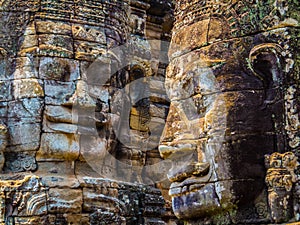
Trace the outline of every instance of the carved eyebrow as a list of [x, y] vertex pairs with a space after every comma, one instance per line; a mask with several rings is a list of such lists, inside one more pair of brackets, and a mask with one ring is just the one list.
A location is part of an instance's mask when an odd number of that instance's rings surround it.
[[186, 68], [185, 70], [187, 71], [195, 68], [195, 66], [202, 68], [210, 68], [215, 66], [218, 65], [226, 63], [226, 60], [222, 59], [207, 59], [203, 58], [205, 59], [200, 59], [191, 63], [187, 64], [185, 68]]
[[213, 67], [217, 65], [220, 65], [221, 63], [221, 65], [226, 63], [226, 60], [222, 59], [210, 59], [205, 61], [208, 67]]

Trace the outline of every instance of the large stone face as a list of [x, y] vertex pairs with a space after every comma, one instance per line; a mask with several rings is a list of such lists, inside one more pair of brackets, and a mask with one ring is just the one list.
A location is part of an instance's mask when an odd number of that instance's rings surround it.
[[[181, 224], [170, 211], [170, 197], [175, 215], [189, 224], [244, 224], [281, 222], [300, 220], [298, 166], [285, 165], [287, 169], [266, 169], [264, 163], [265, 154], [277, 154], [288, 152], [299, 158], [300, 135], [299, 130], [299, 2], [290, 0], [285, 2], [274, 0], [263, 1], [239, 0], [224, 1], [175, 0], [109, 0], [105, 1], [77, 0], [62, 1], [48, 0], [5, 0], [0, 2], [0, 167], [0, 224]], [[274, 180], [279, 180], [278, 184], [288, 184], [288, 190], [278, 189]], [[161, 187], [161, 193], [155, 187]]]
[[169, 39], [171, 18], [167, 15], [172, 13], [171, 2], [113, 0], [105, 1], [63, 1], [47, 0], [17, 1], [5, 0], [0, 3], [0, 125], [0, 165], [1, 173], [0, 208], [0, 224], [164, 224], [164, 201], [156, 188], [145, 186], [164, 179], [163, 174], [155, 165], [161, 162], [158, 151], [158, 142], [163, 129], [168, 108], [168, 102], [164, 87], [167, 52], [163, 42]]
[[[264, 162], [264, 154], [291, 151], [298, 155], [299, 147], [298, 143], [299, 129], [294, 129], [299, 117], [299, 100], [297, 100], [299, 85], [298, 73], [299, 69], [298, 51], [299, 45], [299, 3], [292, 1], [283, 2], [279, 1], [191, 1], [177, 0], [175, 11], [175, 20], [169, 53], [170, 61], [166, 76], [166, 89], [171, 102], [170, 109], [159, 149], [162, 157], [173, 162], [173, 167], [167, 175], [172, 182], [169, 193], [172, 197], [172, 204], [175, 215], [191, 224], [267, 223], [292, 219], [294, 215], [274, 219], [278, 213], [268, 208], [267, 189], [264, 180], [266, 173]], [[289, 202], [288, 210], [293, 203]]]

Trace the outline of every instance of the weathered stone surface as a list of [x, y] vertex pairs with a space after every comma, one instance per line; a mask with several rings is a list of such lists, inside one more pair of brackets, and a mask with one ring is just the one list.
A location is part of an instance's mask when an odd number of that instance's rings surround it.
[[[23, 79], [38, 78], [38, 70], [37, 65], [38, 67], [38, 61], [37, 59], [33, 57], [28, 56], [26, 57], [20, 57], [16, 59], [16, 69], [13, 75], [14, 79]], [[37, 39], [32, 39], [35, 40]]]
[[50, 80], [54, 80], [64, 82], [68, 82], [76, 80], [80, 78], [79, 70], [79, 66], [77, 61], [68, 59], [60, 58], [43, 57], [40, 61], [39, 71], [40, 77], [41, 79]]
[[297, 161], [298, 158], [292, 152], [288, 152], [281, 154], [276, 152], [271, 155], [266, 156], [265, 159], [266, 166], [268, 170], [265, 181], [268, 187], [268, 198], [269, 206], [271, 210], [271, 217], [274, 222], [279, 223], [286, 221], [292, 218], [293, 213], [292, 202], [292, 189], [297, 179], [295, 172], [295, 170], [299, 164]]
[[[39, 144], [40, 140], [40, 136], [41, 128], [39, 123], [28, 123], [24, 122], [22, 123], [18, 122], [20, 123], [12, 123], [12, 127], [9, 127], [9, 132], [14, 135], [12, 135], [10, 141], [11, 144], [14, 145], [28, 144], [28, 145], [32, 146], [31, 149], [24, 149], [25, 150], [36, 150]], [[20, 150], [23, 150], [25, 147], [20, 146]]]
[[[20, 216], [24, 215], [29, 216], [43, 215], [47, 213], [46, 198], [46, 194], [45, 189], [40, 182], [39, 178], [31, 175], [23, 176], [21, 175], [21, 177], [8, 180], [1, 180], [1, 209], [1, 216], [0, 218], [1, 222], [6, 222], [6, 218], [13, 216], [19, 215]], [[12, 220], [8, 220], [11, 222], [13, 221], [13, 217]]]
[[77, 225], [75, 224], [82, 225], [89, 225], [90, 223], [89, 217], [88, 214], [68, 214], [63, 216], [66, 218], [66, 223]]
[[118, 200], [118, 190], [114, 188], [106, 187], [105, 186], [100, 188], [100, 189], [96, 191], [92, 189], [86, 188], [83, 189], [83, 199], [84, 203], [83, 206], [84, 210], [88, 212], [92, 212], [98, 209], [106, 210], [110, 212], [112, 212], [116, 214], [121, 214], [121, 213], [124, 209], [123, 203]]
[[47, 198], [48, 200], [48, 209], [50, 213], [58, 214], [61, 213], [70, 213], [74, 214], [81, 213], [82, 209], [83, 198], [81, 190], [67, 189], [50, 188], [49, 191]]
[[[54, 34], [56, 35], [50, 34], [46, 34], [48, 35], [39, 35], [39, 54], [42, 55], [47, 56], [66, 57], [71, 58], [73, 54], [73, 42], [71, 37], [66, 35], [62, 35]], [[51, 51], [48, 50], [51, 49]]]
[[79, 155], [79, 149], [78, 136], [73, 134], [59, 134], [47, 133], [43, 133], [41, 139], [41, 145], [36, 157], [38, 161], [64, 160], [73, 161], [77, 159]]
[[1, 81], [0, 84], [1, 91], [0, 92], [0, 100], [3, 101], [11, 100], [12, 99], [11, 92], [11, 87], [12, 85], [10, 81]]
[[150, 115], [154, 117], [165, 118], [168, 112], [168, 107], [164, 106], [166, 105], [155, 104], [151, 104], [150, 107], [149, 111]]
[[68, 104], [69, 103], [69, 99], [71, 98], [75, 91], [75, 87], [76, 87], [74, 82], [66, 82], [51, 80], [45, 80], [45, 95], [46, 95], [45, 99], [45, 103], [48, 105], [57, 105]]
[[17, 119], [25, 121], [40, 122], [41, 120], [42, 111], [43, 105], [43, 100], [40, 98], [25, 98], [20, 100], [10, 101], [8, 104], [8, 117], [13, 119], [11, 120]]
[[[21, 225], [37, 225], [42, 224], [57, 225], [57, 224], [61, 225], [65, 224], [82, 225], [89, 225], [90, 223], [89, 216], [86, 214], [61, 214], [57, 215], [49, 215], [45, 216], [21, 217], [14, 217], [14, 224]], [[12, 216], [11, 219], [13, 219]]]
[[[297, 53], [298, 49], [299, 5], [296, 1], [208, 1], [175, 1], [176, 7], [174, 18], [170, 11], [172, 6], [171, 1], [142, 0], [132, 1], [62, 1], [1, 1], [0, 6], [0, 81], [1, 121], [7, 128], [7, 145], [5, 135], [1, 136], [5, 173], [30, 171], [40, 176], [45, 187], [46, 199], [33, 191], [34, 185], [21, 188], [25, 195], [36, 199], [39, 209], [32, 213], [22, 208], [17, 209], [11, 200], [20, 203], [19, 194], [5, 195], [1, 205], [1, 223], [20, 224], [165, 224], [162, 220], [163, 202], [159, 193], [146, 187], [120, 181], [139, 182], [153, 184], [162, 179], [166, 170], [173, 166], [170, 177], [173, 182], [170, 193], [173, 198], [173, 207], [177, 216], [186, 219], [188, 224], [271, 223], [272, 212], [268, 212], [263, 163], [264, 154], [276, 151], [299, 153], [299, 126], [298, 109], [299, 69]], [[162, 156], [176, 162], [160, 162], [157, 147], [165, 122], [170, 100], [171, 106], [160, 148]], [[167, 71], [166, 85], [163, 84], [166, 70], [168, 43], [162, 42], [170, 39], [173, 19], [175, 21], [169, 54], [171, 61]], [[297, 217], [299, 182], [295, 182], [295, 202], [287, 204], [288, 209], [293, 203]], [[178, 222], [167, 212], [164, 219], [170, 224]], [[165, 194], [169, 185], [168, 181], [160, 184]], [[128, 85], [140, 79], [147, 85]], [[95, 180], [102, 176], [119, 181]], [[126, 42], [131, 47], [121, 49]], [[151, 43], [150, 38], [158, 39]]]
[[23, 98], [27, 98], [44, 97], [44, 92], [41, 81], [33, 78], [29, 79], [16, 80], [13, 82], [14, 92], [14, 97], [18, 99]]
[[5, 148], [6, 149], [8, 142], [7, 130], [7, 126], [3, 124], [0, 124], [0, 171], [2, 171], [5, 161], [4, 152]]
[[[0, 2], [0, 119], [0, 167], [8, 177], [1, 178], [0, 209], [0, 223], [17, 224], [180, 224], [170, 211], [170, 204], [164, 209], [164, 203], [160, 193], [155, 189], [133, 183], [145, 183], [153, 185], [169, 176], [172, 183], [169, 193], [173, 199], [173, 208], [176, 215], [186, 220], [186, 224], [256, 224], [287, 221], [294, 212], [295, 221], [299, 220], [300, 182], [292, 179], [295, 189], [279, 192], [273, 183], [267, 187], [264, 182], [266, 172], [263, 161], [265, 154], [290, 151], [299, 157], [300, 136], [299, 125], [299, 2], [291, 0], [246, 1], [152, 0], [65, 1], [45, 0], [16, 1], [6, 0]], [[299, 176], [299, 168], [278, 175], [275, 169], [267, 173], [267, 180], [280, 179], [284, 176], [289, 190], [291, 185], [290, 178]], [[42, 178], [25, 180], [20, 174], [29, 171]], [[159, 184], [165, 197], [170, 184], [164, 181]], [[157, 148], [164, 125], [164, 131], [161, 139], [160, 154], [168, 161], [161, 161]], [[169, 45], [170, 66], [167, 56]], [[171, 13], [175, 3], [175, 14]], [[270, 189], [268, 203], [267, 188]], [[34, 180], [42, 181], [39, 185]]]
[[[17, 172], [30, 171], [34, 171], [37, 169], [37, 165], [35, 157], [35, 151], [31, 151], [25, 150], [26, 151], [16, 152], [9, 152], [9, 151], [4, 153], [5, 159], [5, 165], [4, 170], [8, 172]], [[30, 148], [30, 145], [26, 145], [29, 146]]]
[[56, 34], [67, 35], [71, 35], [71, 27], [68, 23], [47, 21], [37, 21], [36, 24], [36, 29], [38, 33], [45, 34], [50, 34], [48, 33]]
[[[294, 125], [298, 124], [298, 111], [299, 100], [294, 98], [299, 88], [298, 72], [299, 68], [298, 52], [299, 22], [299, 4], [288, 0], [285, 5], [277, 1], [256, 2], [250, 1], [191, 1], [177, 0], [175, 7], [175, 18], [170, 49], [169, 48], [170, 63], [167, 69], [165, 86], [171, 105], [159, 148], [162, 157], [174, 163], [168, 175], [172, 182], [170, 192], [174, 212], [177, 217], [185, 220], [185, 224], [245, 224], [279, 222], [291, 220], [291, 208], [299, 199], [294, 197], [294, 203], [290, 202], [290, 193], [276, 191], [276, 185], [269, 188], [269, 199], [267, 195], [267, 188], [263, 182], [266, 174], [264, 166], [264, 155], [277, 151], [282, 153], [291, 151], [298, 156], [298, 133]], [[274, 172], [274, 180], [283, 180], [280, 173]], [[271, 169], [267, 181], [273, 178]], [[291, 187], [288, 171], [286, 179]], [[196, 166], [205, 164], [207, 167]], [[295, 216], [293, 220], [300, 220]]]
[[[162, 43], [170, 38], [172, 5], [170, 1], [163, 2], [153, 1], [121, 1], [117, 0], [101, 1], [66, 1], [44, 0], [16, 1], [7, 0], [0, 2], [0, 146], [0, 169], [4, 173], [0, 177], [0, 224], [47, 224], [51, 225], [84, 224], [163, 224], [164, 202], [158, 190], [138, 183], [154, 184], [158, 180], [164, 179], [156, 164], [161, 162], [157, 147], [167, 113], [169, 101], [165, 93], [164, 82], [167, 61], [167, 44]], [[34, 179], [24, 179], [23, 174], [40, 176]], [[142, 80], [142, 88], [134, 84], [136, 80]], [[171, 216], [164, 216], [166, 221]], [[151, 37], [156, 39], [152, 44]]]
[[43, 220], [42, 219], [41, 217], [16, 217], [14, 221], [15, 221], [15, 224], [20, 225], [37, 225], [41, 224]]
[[80, 183], [74, 173], [74, 163], [73, 163], [69, 161], [64, 161], [66, 162], [38, 162], [38, 169], [36, 173], [40, 178], [44, 185], [51, 188], [79, 188], [80, 184]]

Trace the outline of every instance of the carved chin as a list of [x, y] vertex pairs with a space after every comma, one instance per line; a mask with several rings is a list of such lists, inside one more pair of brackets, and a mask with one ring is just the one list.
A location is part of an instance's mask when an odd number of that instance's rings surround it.
[[219, 199], [215, 191], [215, 187], [213, 183], [209, 183], [202, 187], [201, 189], [176, 196], [172, 196], [172, 204], [173, 210], [176, 216], [181, 219], [186, 219], [199, 218], [205, 215], [206, 216], [210, 215], [222, 210], [221, 206], [219, 202]]

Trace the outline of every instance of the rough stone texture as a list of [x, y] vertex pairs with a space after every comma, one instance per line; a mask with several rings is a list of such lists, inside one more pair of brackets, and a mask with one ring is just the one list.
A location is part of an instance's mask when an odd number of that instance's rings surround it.
[[100, 1], [70, 0], [66, 1], [46, 0], [15, 1], [5, 0], [0, 2], [0, 167], [2, 173], [0, 181], [0, 224], [83, 224], [167, 224], [163, 220], [176, 220], [169, 209], [165, 214], [165, 203], [159, 190], [155, 188], [155, 182], [165, 179], [164, 172], [159, 170], [156, 165], [162, 161], [158, 151], [159, 139], [163, 129], [169, 105], [164, 86], [168, 46], [163, 43], [169, 41], [172, 21], [172, 1], [116, 0]]
[[[299, 155], [300, 142], [299, 119], [299, 38], [300, 6], [298, 1], [206, 0], [165, 0], [61, 0], [2, 0], [0, 4], [0, 170], [0, 224], [159, 224], [182, 224], [171, 211], [171, 205], [176, 216], [187, 224], [250, 224], [295, 222], [300, 220], [300, 182], [296, 159]], [[293, 154], [293, 163], [278, 169], [272, 163], [277, 156], [282, 160]], [[264, 164], [265, 154], [271, 155], [266, 159], [268, 171]]]
[[223, 1], [177, 0], [174, 15], [175, 19], [169, 52], [170, 62], [167, 72], [165, 86], [171, 102], [169, 112], [159, 148], [161, 156], [174, 164], [167, 177], [172, 181], [169, 193], [172, 197], [172, 206], [176, 217], [186, 220], [186, 224], [255, 224], [277, 222], [299, 221], [299, 182], [295, 182], [295, 194], [291, 189], [289, 195], [294, 200], [282, 203], [287, 197], [274, 196], [277, 192], [270, 192], [264, 181], [267, 174], [264, 165], [264, 155], [276, 152], [282, 153], [290, 151], [299, 157], [299, 42], [300, 8], [299, 1], [285, 1], [269, 0], [265, 1], [237, 0]]
[[265, 160], [266, 162], [266, 166], [268, 169], [266, 178], [266, 182], [268, 187], [268, 200], [271, 213], [272, 220], [277, 223], [283, 222], [287, 220], [292, 217], [293, 213], [293, 205], [292, 203], [293, 199], [293, 195], [292, 191], [294, 184], [297, 180], [297, 175], [295, 174], [295, 170], [299, 164], [297, 161], [298, 158], [292, 152], [288, 152], [281, 154], [276, 152], [269, 156], [266, 156]]

